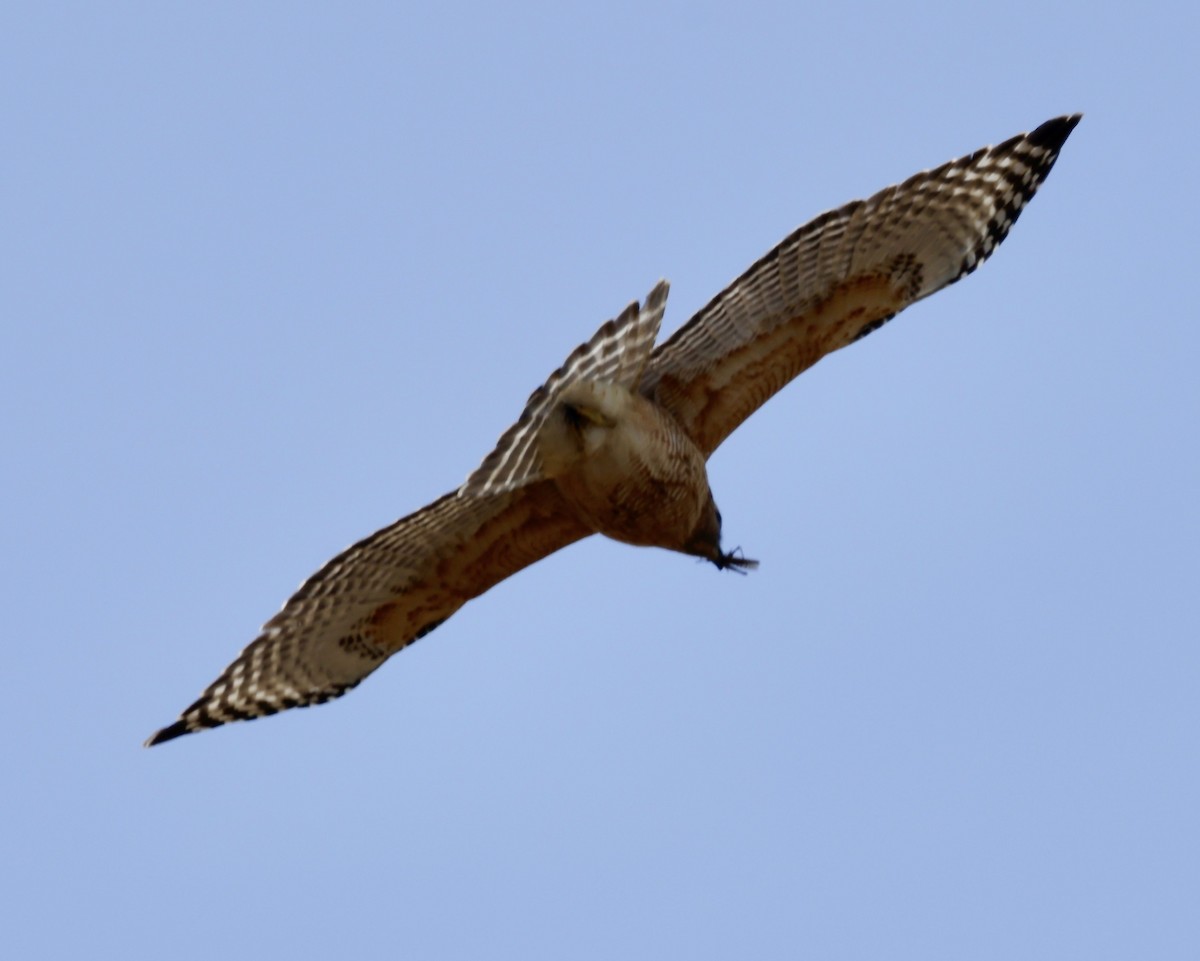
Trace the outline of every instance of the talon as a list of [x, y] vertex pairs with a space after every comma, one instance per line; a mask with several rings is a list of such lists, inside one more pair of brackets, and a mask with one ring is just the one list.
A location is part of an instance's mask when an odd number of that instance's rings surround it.
[[756, 569], [759, 565], [758, 561], [744, 557], [740, 546], [727, 553], [718, 553], [717, 558], [712, 561], [719, 570], [729, 569], [740, 574], [746, 574], [749, 570]]

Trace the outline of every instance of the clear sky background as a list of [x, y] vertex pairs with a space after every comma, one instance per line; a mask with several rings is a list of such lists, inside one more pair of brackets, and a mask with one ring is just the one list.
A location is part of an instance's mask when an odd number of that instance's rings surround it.
[[[1196, 293], [1197, 21], [1194, 4], [1017, 3], [998, 4], [296, 4], [8, 4], [0, 16], [0, 427], [3, 431], [5, 667], [0, 903], [6, 955], [15, 958], [839, 958], [1194, 958], [1200, 955], [1200, 325]], [[1076, 109], [1087, 113], [1042, 191], [985, 268], [802, 376], [742, 427], [709, 463], [727, 534], [763, 567], [744, 579], [679, 556], [591, 539], [498, 586], [337, 703], [141, 749], [206, 686], [305, 577], [347, 544], [457, 486], [569, 350], [663, 275], [672, 281], [667, 333], [800, 222], [911, 174]]]

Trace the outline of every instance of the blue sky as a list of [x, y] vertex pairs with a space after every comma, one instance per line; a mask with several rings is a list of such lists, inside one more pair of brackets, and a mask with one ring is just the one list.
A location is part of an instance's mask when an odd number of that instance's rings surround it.
[[[10, 4], [0, 16], [0, 109], [4, 118], [0, 299], [8, 695], [0, 704], [6, 770], [0, 902], [12, 957], [821, 958], [1193, 958], [1200, 949], [1200, 558], [1200, 340], [1195, 297], [1196, 13], [1186, 5], [987, 5], [617, 4], [565, 5]], [[709, 463], [728, 538], [764, 565], [741, 579], [683, 557], [592, 540], [556, 555], [485, 595], [339, 702], [143, 750], [140, 742], [190, 702], [310, 572], [347, 544], [458, 485], [520, 410], [527, 393], [605, 318], [669, 277], [668, 333], [801, 221], [928, 167], [1076, 109], [1086, 114], [1041, 193], [985, 268], [802, 376], [740, 429]]]

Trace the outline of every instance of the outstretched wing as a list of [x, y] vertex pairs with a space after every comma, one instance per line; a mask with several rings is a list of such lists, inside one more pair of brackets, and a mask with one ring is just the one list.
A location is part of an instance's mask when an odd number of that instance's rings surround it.
[[536, 441], [538, 431], [564, 388], [583, 379], [606, 381], [632, 389], [640, 382], [660, 327], [669, 288], [667, 281], [660, 281], [649, 294], [643, 308], [634, 301], [616, 318], [603, 324], [590, 340], [576, 348], [559, 369], [531, 394], [519, 419], [501, 436], [494, 449], [468, 478], [460, 490], [460, 496], [478, 496], [514, 489], [542, 478]]
[[794, 377], [826, 355], [874, 331], [901, 310], [970, 273], [994, 251], [1050, 171], [1065, 140], [1081, 118], [1079, 114], [1052, 119], [1031, 132], [916, 175], [869, 198], [826, 213], [795, 231], [716, 297], [654, 352], [639, 389], [673, 414], [702, 450], [709, 455], [738, 425]]
[[173, 724], [157, 732], [145, 743], [149, 746], [195, 731], [328, 701], [354, 687], [391, 655], [434, 629], [466, 602], [512, 574], [590, 533], [574, 516], [550, 481], [503, 494], [465, 499], [453, 492], [346, 549], [305, 582], [260, 634]]

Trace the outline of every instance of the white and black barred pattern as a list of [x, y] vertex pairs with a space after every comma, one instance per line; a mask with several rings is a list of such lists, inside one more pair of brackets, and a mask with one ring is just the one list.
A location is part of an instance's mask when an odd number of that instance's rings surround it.
[[870, 197], [822, 214], [789, 235], [713, 299], [653, 353], [640, 390], [672, 413], [702, 449], [710, 453], [749, 415], [800, 372], [824, 356], [874, 331], [904, 308], [954, 282], [977, 268], [998, 246], [1051, 169], [1062, 146], [1082, 115], [1054, 118], [1032, 131], [915, 175]]
[[232, 663], [175, 722], [150, 737], [147, 746], [207, 728], [325, 702], [353, 688], [390, 656], [434, 630], [468, 600], [515, 572], [589, 534], [548, 481], [498, 495], [461, 499], [455, 491], [346, 548], [307, 580]]
[[522, 569], [593, 532], [553, 482], [541, 479], [536, 443], [537, 430], [566, 386], [586, 378], [635, 388], [669, 414], [703, 453], [711, 453], [736, 426], [797, 374], [826, 355], [872, 332], [904, 308], [970, 273], [993, 252], [1044, 180], [1080, 115], [1050, 120], [1032, 132], [916, 175], [869, 198], [820, 215], [770, 250], [656, 350], [653, 346], [666, 304], [667, 283], [657, 284], [640, 310], [635, 302], [582, 346], [531, 396], [523, 414], [463, 486], [346, 549], [307, 580], [256, 638], [178, 719], [148, 739], [148, 746], [204, 729], [327, 701], [351, 689], [391, 655], [438, 627], [464, 603]]
[[605, 322], [589, 341], [576, 348], [559, 369], [531, 394], [520, 417], [499, 439], [496, 446], [460, 488], [459, 496], [478, 496], [511, 490], [542, 478], [536, 441], [538, 431], [565, 388], [581, 380], [600, 380], [633, 389], [641, 379], [658, 335], [669, 289], [666, 280], [659, 282], [648, 295], [643, 307], [632, 301], [617, 318]]

